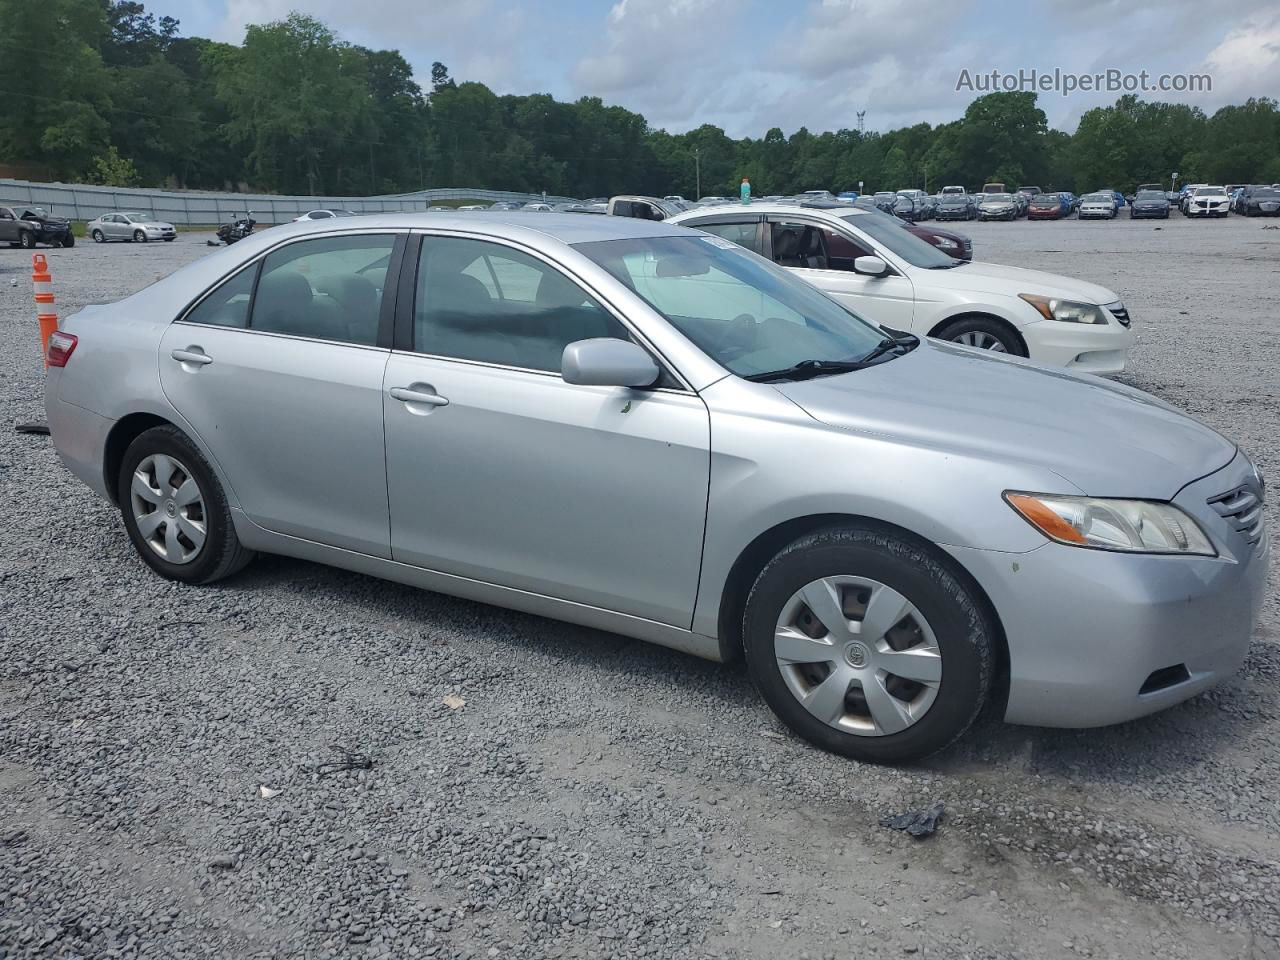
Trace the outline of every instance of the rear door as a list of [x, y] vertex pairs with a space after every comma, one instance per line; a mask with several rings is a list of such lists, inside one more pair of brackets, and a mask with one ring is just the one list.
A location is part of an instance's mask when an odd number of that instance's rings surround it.
[[394, 307], [393, 284], [380, 279], [383, 272], [395, 278], [405, 235], [384, 232], [347, 234], [297, 240], [278, 247], [224, 281], [164, 333], [159, 354], [160, 379], [166, 395], [208, 447], [248, 518], [268, 530], [379, 557], [390, 557], [381, 382], [389, 353]]
[[853, 267], [857, 257], [882, 255], [866, 241], [825, 222], [783, 214], [770, 214], [767, 219], [768, 228], [765, 233], [769, 257], [779, 264], [788, 268], [868, 321], [904, 331], [911, 330], [915, 312], [914, 288], [910, 280], [890, 266], [888, 276], [876, 277], [855, 273]]
[[15, 242], [19, 239], [16, 215], [12, 208], [4, 207], [0, 207], [0, 241], [11, 242]]

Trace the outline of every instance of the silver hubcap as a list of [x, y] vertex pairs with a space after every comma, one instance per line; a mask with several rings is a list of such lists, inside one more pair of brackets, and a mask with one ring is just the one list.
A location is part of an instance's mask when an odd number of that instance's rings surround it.
[[142, 537], [156, 554], [170, 563], [185, 564], [195, 559], [202, 550], [207, 535], [206, 512], [202, 494], [191, 472], [178, 459], [162, 454], [155, 454], [147, 457], [138, 464], [131, 483], [130, 499], [135, 521]]
[[980, 331], [971, 331], [957, 335], [952, 341], [960, 344], [994, 352], [1008, 352], [999, 339], [988, 333]]
[[942, 680], [942, 659], [933, 631], [917, 607], [891, 587], [871, 579], [853, 576], [836, 576], [814, 581], [795, 593], [784, 606], [775, 629], [775, 655], [782, 677], [797, 700], [819, 720], [844, 732], [867, 736], [883, 736], [900, 732], [919, 721], [934, 703]]

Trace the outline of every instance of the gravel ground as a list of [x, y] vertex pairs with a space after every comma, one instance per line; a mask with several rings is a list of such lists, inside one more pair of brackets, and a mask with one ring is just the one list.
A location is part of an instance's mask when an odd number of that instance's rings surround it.
[[[46, 438], [15, 435], [5, 424], [0, 450], [0, 957], [315, 957], [868, 958], [1259, 958], [1280, 956], [1280, 642], [1276, 574], [1248, 662], [1237, 680], [1151, 719], [1083, 733], [1010, 727], [986, 719], [954, 750], [905, 770], [868, 767], [819, 753], [786, 734], [750, 688], [744, 673], [624, 639], [286, 559], [263, 558], [228, 583], [196, 590], [159, 581], [135, 557], [116, 515], [60, 467]], [[1274, 311], [1280, 237], [1255, 220], [1190, 221], [966, 224], [981, 258], [1075, 275], [1116, 289], [1131, 307], [1140, 339], [1125, 380], [1161, 395], [1240, 441], [1280, 478], [1280, 345]], [[48, 252], [61, 311], [116, 298], [207, 252], [204, 235], [182, 234], [174, 244], [91, 246]], [[0, 393], [8, 422], [40, 418], [41, 375], [25, 254], [0, 249]], [[877, 826], [880, 815], [938, 802], [948, 805], [940, 832], [923, 842]], [[323, 773], [336, 743], [369, 756], [373, 768]]]

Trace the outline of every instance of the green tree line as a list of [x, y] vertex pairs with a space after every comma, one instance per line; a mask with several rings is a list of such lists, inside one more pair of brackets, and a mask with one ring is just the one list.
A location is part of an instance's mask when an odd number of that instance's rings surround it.
[[296, 13], [281, 21], [250, 26], [240, 46], [180, 35], [176, 19], [155, 16], [134, 0], [0, 0], [0, 163], [42, 170], [57, 178], [114, 184], [257, 190], [293, 194], [371, 195], [454, 185], [585, 197], [621, 193], [703, 195], [733, 193], [742, 177], [750, 177], [756, 195], [793, 193], [808, 189], [896, 189], [999, 181], [1083, 192], [1105, 186], [1123, 190], [1179, 172], [1182, 182], [1280, 182], [1280, 112], [1274, 99], [1260, 97], [1207, 114], [1195, 107], [1121, 97], [1115, 104], [1086, 112], [1074, 134], [1051, 129], [1034, 93], [996, 93], [978, 97], [954, 122], [877, 132], [768, 129], [762, 138], [733, 139], [711, 123], [678, 135], [651, 128], [642, 115], [588, 96], [568, 104], [545, 94], [498, 95], [479, 82], [456, 82], [438, 62], [425, 90], [400, 52], [350, 45], [317, 19]]

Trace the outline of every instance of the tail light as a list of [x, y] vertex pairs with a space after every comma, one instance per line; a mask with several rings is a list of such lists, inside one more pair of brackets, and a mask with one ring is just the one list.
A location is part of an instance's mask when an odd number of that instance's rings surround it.
[[76, 347], [79, 339], [74, 335], [61, 331], [55, 331], [50, 335], [46, 357], [48, 365], [52, 367], [65, 367]]

